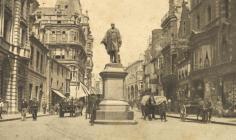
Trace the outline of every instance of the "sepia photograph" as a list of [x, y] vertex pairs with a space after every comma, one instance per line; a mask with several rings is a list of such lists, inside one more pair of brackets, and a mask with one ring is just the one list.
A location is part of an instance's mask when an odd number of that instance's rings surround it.
[[236, 140], [236, 0], [0, 0], [0, 140]]

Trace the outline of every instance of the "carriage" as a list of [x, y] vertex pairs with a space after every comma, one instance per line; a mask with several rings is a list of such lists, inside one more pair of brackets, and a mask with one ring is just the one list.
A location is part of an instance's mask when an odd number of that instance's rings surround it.
[[62, 100], [59, 104], [59, 117], [64, 117], [65, 113], [69, 113], [71, 118], [72, 117], [73, 117], [75, 113], [75, 105], [74, 105], [72, 100], [67, 100], [69, 99], [65, 100]]
[[212, 113], [212, 109], [211, 104], [210, 106], [207, 102], [201, 101], [185, 101], [180, 104], [180, 116], [181, 120], [183, 120], [184, 121], [188, 115], [196, 115], [198, 121], [200, 116], [202, 122], [206, 122], [210, 121], [211, 113]]
[[[163, 103], [163, 102], [167, 102], [167, 100], [165, 96], [156, 96], [146, 95], [142, 97], [140, 103], [142, 114], [145, 119], [147, 115], [148, 117], [151, 113], [151, 111], [149, 110], [154, 109], [155, 114], [159, 114], [159, 105]], [[154, 102], [150, 101], [150, 100], [153, 96]]]

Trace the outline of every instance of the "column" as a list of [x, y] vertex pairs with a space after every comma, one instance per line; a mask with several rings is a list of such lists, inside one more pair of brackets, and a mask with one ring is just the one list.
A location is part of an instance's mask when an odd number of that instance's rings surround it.
[[[13, 45], [17, 46], [18, 48], [20, 44], [20, 27], [21, 11], [21, 1], [19, 0], [15, 0], [15, 4], [13, 5], [16, 7], [12, 8], [16, 11], [13, 11], [14, 13], [13, 29]], [[13, 53], [17, 53], [15, 50]]]
[[4, 13], [5, 9], [4, 11], [5, 7], [5, 0], [0, 0], [0, 37], [3, 37], [4, 35]]

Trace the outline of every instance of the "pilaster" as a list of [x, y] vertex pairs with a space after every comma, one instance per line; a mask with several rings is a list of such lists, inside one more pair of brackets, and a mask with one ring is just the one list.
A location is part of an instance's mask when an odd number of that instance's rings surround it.
[[0, 0], [0, 37], [3, 37], [4, 35], [4, 18], [5, 4], [5, 0]]

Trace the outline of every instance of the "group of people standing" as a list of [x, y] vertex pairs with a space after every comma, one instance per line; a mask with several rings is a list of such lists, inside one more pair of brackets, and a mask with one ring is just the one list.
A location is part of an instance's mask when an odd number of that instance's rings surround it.
[[[32, 115], [33, 120], [37, 120], [37, 116], [39, 105], [39, 103], [35, 97], [34, 99], [29, 101], [28, 103], [26, 100], [27, 99], [23, 99], [21, 103], [21, 110], [20, 108], [21, 116], [21, 120], [24, 121], [26, 120], [26, 116], [27, 112], [31, 113]], [[2, 115], [3, 111], [4, 103], [2, 99], [0, 99], [0, 119], [3, 119]]]
[[39, 107], [39, 103], [35, 97], [33, 100], [31, 100], [28, 102], [24, 99], [21, 104], [21, 113], [22, 121], [25, 121], [26, 119], [26, 117], [27, 111], [32, 114], [32, 118], [35, 122], [37, 119], [37, 115]]

